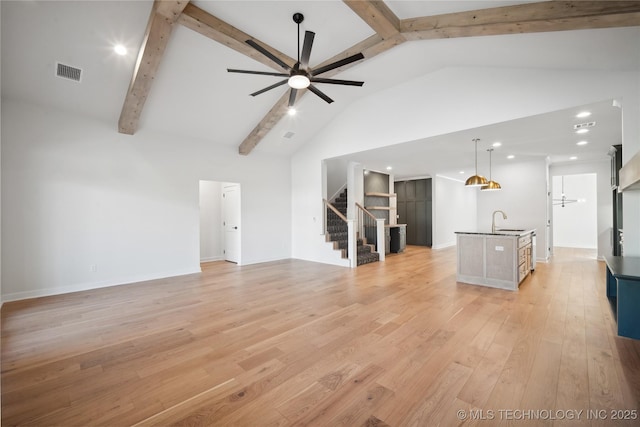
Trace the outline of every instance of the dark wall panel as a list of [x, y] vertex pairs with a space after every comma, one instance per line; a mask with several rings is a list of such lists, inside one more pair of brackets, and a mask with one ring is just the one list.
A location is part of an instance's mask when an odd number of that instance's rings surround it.
[[415, 200], [416, 196], [416, 182], [414, 181], [406, 181], [406, 199], [409, 200]]
[[382, 193], [389, 193], [389, 175], [375, 172], [371, 171], [367, 171], [367, 172], [364, 176], [364, 192], [367, 193], [375, 192]]
[[432, 246], [432, 179], [417, 180], [401, 181], [395, 182], [395, 191], [397, 195], [398, 219], [398, 223], [407, 224], [406, 236], [407, 244], [413, 245]]
[[416, 191], [416, 200], [427, 200], [427, 189], [426, 191], [427, 184], [427, 180], [425, 179], [423, 180], [419, 180], [415, 181]]
[[426, 204], [426, 208], [428, 220], [428, 224], [426, 228], [426, 231], [427, 241], [426, 245], [430, 247], [432, 246], [433, 235], [432, 222], [432, 201], [427, 201]]
[[400, 181], [402, 182], [396, 182], [394, 183], [395, 193], [397, 194], [397, 198], [398, 202], [406, 200], [406, 186], [404, 181]]
[[406, 218], [406, 202], [402, 201], [404, 202], [397, 202], [397, 213], [398, 217], [397, 219], [397, 223], [404, 224], [406, 223], [400, 220]]
[[416, 201], [406, 201], [406, 209], [407, 213], [406, 217], [407, 231], [407, 244], [413, 245], [417, 245], [417, 236], [416, 229], [417, 231], [416, 220]]
[[430, 221], [428, 221], [427, 215], [426, 204], [427, 204], [426, 200], [420, 200], [415, 202], [415, 208], [416, 216], [415, 220], [416, 234], [416, 245], [428, 246], [427, 237], [427, 232], [428, 224], [430, 227]]

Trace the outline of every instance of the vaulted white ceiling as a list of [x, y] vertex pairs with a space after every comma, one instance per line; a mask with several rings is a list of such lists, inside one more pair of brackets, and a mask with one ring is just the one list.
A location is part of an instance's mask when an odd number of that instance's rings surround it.
[[[153, 2], [147, 1], [2, 1], [2, 97], [39, 104], [104, 121], [117, 132], [117, 123]], [[337, 78], [365, 80], [363, 88], [322, 85], [321, 89], [336, 101], [330, 105], [310, 93], [297, 102], [299, 113], [294, 117], [285, 117], [259, 144], [255, 151], [288, 156], [297, 150], [353, 102], [393, 86], [450, 66], [529, 68], [574, 70], [623, 70], [640, 72], [640, 27], [417, 41], [405, 43], [340, 73]], [[139, 128], [204, 139], [216, 144], [238, 146], [286, 90], [283, 86], [253, 98], [248, 94], [278, 81], [275, 77], [226, 73], [227, 68], [272, 71], [264, 65], [180, 25], [176, 24], [141, 116]], [[293, 12], [305, 14], [302, 30], [313, 30], [316, 34], [310, 64], [314, 66], [375, 33], [342, 1], [196, 1], [195, 5], [292, 57], [296, 57], [297, 29], [292, 20]], [[386, 1], [389, 7], [400, 19], [523, 3], [519, 1]], [[83, 69], [82, 81], [78, 83], [55, 77], [55, 65], [57, 61]], [[551, 115], [509, 125], [543, 127], [558, 120], [560, 116]], [[603, 141], [619, 140], [619, 115], [611, 114], [612, 131]], [[117, 42], [128, 47], [129, 53], [121, 58], [111, 50]], [[517, 148], [524, 154], [535, 150], [526, 140]], [[602, 146], [595, 144], [584, 150], [602, 150]], [[290, 139], [282, 137], [287, 131], [296, 134]], [[539, 135], [530, 142], [540, 147]], [[556, 148], [553, 155], [565, 155]], [[512, 128], [505, 127], [504, 133], [513, 132]]]

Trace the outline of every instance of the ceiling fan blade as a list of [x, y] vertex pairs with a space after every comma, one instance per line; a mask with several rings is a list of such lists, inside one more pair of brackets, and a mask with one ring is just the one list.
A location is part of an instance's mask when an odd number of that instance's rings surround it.
[[251, 96], [255, 96], [275, 88], [285, 84], [288, 82], [288, 79], [285, 79], [281, 81], [265, 88], [256, 92], [250, 94]]
[[288, 71], [291, 70], [291, 67], [264, 48], [252, 40], [246, 40], [247, 45], [248, 44], [270, 59], [283, 68]]
[[294, 88], [291, 88], [289, 99], [289, 103], [288, 105], [289, 107], [293, 107], [294, 105], [297, 93], [298, 90]]
[[351, 63], [359, 60], [364, 59], [364, 55], [361, 53], [356, 54], [346, 58], [327, 65], [311, 71], [312, 75], [318, 75], [334, 69]]
[[307, 89], [308, 89], [315, 94], [324, 100], [328, 103], [332, 103], [333, 101], [332, 99], [312, 85], [309, 85]]
[[315, 34], [310, 31], [306, 31], [301, 55], [300, 64], [302, 68], [307, 69], [309, 60]]
[[311, 82], [320, 83], [336, 84], [341, 85], [362, 86], [363, 86], [364, 82], [358, 81], [344, 80], [334, 79], [318, 78], [312, 77], [310, 80]]
[[231, 69], [227, 69], [228, 72], [235, 73], [253, 74], [262, 75], [276, 76], [283, 77], [288, 77], [289, 75], [290, 74], [283, 73], [267, 72], [255, 71], [247, 70]]

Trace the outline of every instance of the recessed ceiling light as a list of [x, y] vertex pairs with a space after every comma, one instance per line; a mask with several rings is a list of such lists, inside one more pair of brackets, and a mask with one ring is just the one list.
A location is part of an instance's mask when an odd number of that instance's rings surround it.
[[495, 142], [491, 145], [494, 147], [499, 147], [503, 144], [500, 142]]
[[513, 155], [509, 155], [508, 154], [507, 159], [512, 159], [516, 157]]
[[589, 129], [583, 128], [578, 130], [575, 132], [578, 134], [584, 134], [589, 132]]
[[577, 158], [577, 156], [572, 156], [568, 159], [571, 160], [576, 160]]
[[591, 115], [591, 112], [587, 111], [583, 111], [579, 113], [574, 117], [579, 118], [583, 118], [587, 117]]
[[464, 174], [465, 172], [463, 170], [458, 172], [461, 174]]
[[587, 145], [588, 143], [588, 141], [584, 140], [577, 142], [576, 145], [581, 146]]
[[392, 170], [392, 167], [391, 166], [387, 166], [386, 169], [387, 170]]
[[297, 112], [295, 108], [291, 107], [287, 110], [288, 115], [292, 116], [296, 115]]
[[127, 54], [127, 49], [124, 45], [120, 44], [118, 44], [114, 46], [114, 49], [115, 53], [121, 56], [123, 56]]

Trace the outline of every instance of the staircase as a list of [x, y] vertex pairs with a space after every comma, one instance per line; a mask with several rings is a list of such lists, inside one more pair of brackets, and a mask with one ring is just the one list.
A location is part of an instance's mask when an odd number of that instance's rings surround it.
[[[342, 258], [348, 258], [348, 228], [346, 223], [328, 207], [327, 209], [327, 225], [325, 234], [327, 242], [333, 242], [334, 250], [342, 250]], [[367, 244], [365, 239], [357, 238], [357, 266], [373, 262], [379, 261], [379, 254], [375, 252], [374, 245]], [[347, 191], [345, 190], [338, 196], [332, 204], [336, 209], [346, 217], [347, 213]]]

